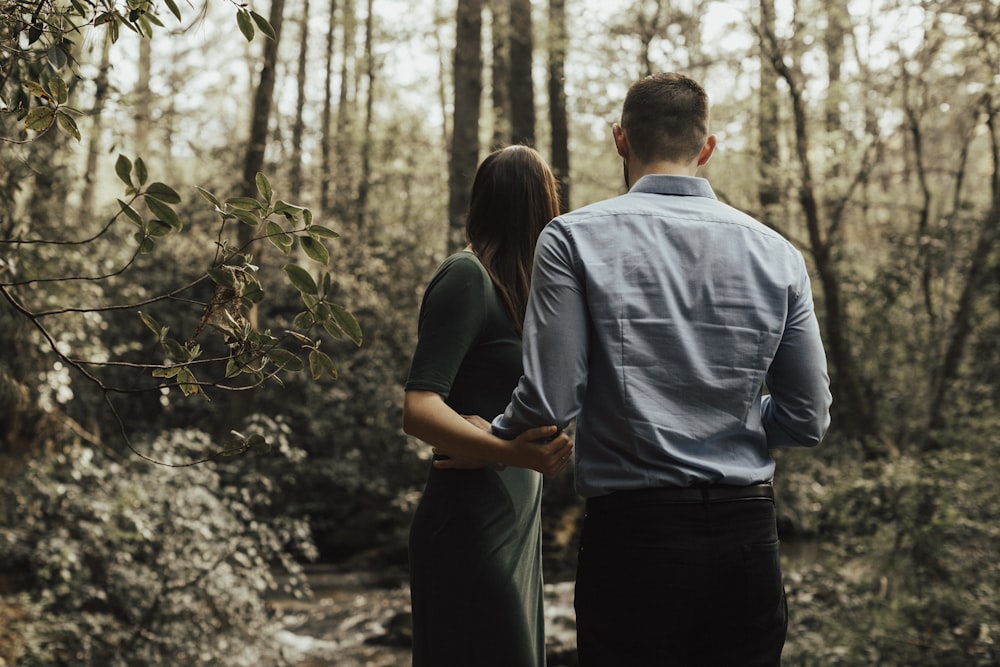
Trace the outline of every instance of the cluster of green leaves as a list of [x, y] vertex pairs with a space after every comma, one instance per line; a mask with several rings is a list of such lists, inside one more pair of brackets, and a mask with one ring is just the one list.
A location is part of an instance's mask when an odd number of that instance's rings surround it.
[[[316, 556], [305, 522], [273, 517], [274, 482], [266, 471], [239, 461], [177, 469], [155, 467], [135, 458], [117, 460], [90, 448], [78, 448], [33, 461], [24, 473], [3, 489], [7, 506], [19, 519], [0, 528], [0, 569], [6, 574], [6, 594], [0, 597], [0, 618], [5, 618], [0, 653], [23, 667], [65, 665], [105, 667], [174, 664], [281, 665], [276, 625], [268, 613], [266, 596], [279, 590], [284, 596], [308, 594], [299, 560]], [[213, 447], [207, 435], [194, 429], [162, 433], [148, 447], [163, 458], [191, 455]], [[288, 427], [263, 419], [248, 426], [278, 443], [268, 463], [301, 462], [302, 452], [290, 446]]]
[[67, 86], [63, 79], [58, 76], [52, 76], [43, 83], [30, 81], [25, 84], [31, 95], [41, 101], [41, 105], [35, 106], [29, 109], [23, 107], [18, 113], [19, 119], [23, 120], [26, 129], [41, 132], [47, 131], [55, 123], [63, 133], [79, 141], [81, 137], [78, 127], [71, 114], [80, 114], [78, 110], [67, 105], [69, 94]]

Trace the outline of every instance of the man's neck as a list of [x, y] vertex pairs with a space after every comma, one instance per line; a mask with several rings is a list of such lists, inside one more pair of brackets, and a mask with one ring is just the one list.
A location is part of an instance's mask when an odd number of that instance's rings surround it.
[[661, 161], [647, 164], [630, 164], [628, 172], [629, 180], [628, 187], [630, 188], [642, 177], [648, 175], [666, 175], [687, 176], [691, 177], [696, 176], [698, 167], [694, 162], [686, 164], [682, 164], [671, 162]]

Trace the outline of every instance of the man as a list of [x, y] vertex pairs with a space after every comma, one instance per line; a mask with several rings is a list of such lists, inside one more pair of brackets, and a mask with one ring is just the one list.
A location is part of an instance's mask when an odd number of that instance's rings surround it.
[[582, 667], [692, 666], [729, 667], [779, 664], [787, 626], [771, 483], [775, 467], [771, 448], [818, 445], [829, 425], [829, 380], [806, 267], [801, 254], [779, 234], [717, 200], [707, 181], [694, 175], [711, 158], [717, 139], [708, 132], [708, 98], [699, 84], [680, 74], [655, 74], [632, 85], [612, 135], [623, 162], [628, 193], [553, 219], [539, 238], [524, 333], [524, 373], [507, 409], [491, 426], [496, 433], [508, 438], [532, 426], [577, 422], [575, 466], [578, 491], [588, 500], [579, 553], [576, 594], [579, 657]]

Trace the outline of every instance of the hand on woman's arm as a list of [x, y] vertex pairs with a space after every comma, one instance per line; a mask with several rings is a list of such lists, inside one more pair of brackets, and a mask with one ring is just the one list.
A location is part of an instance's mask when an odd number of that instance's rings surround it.
[[477, 426], [451, 409], [437, 392], [410, 390], [404, 395], [403, 426], [405, 432], [433, 445], [436, 451], [454, 457], [450, 460], [434, 462], [436, 466], [442, 468], [466, 468], [475, 466], [475, 461], [486, 462], [533, 469], [547, 475], [557, 475], [567, 464], [572, 453], [572, 443], [566, 434], [557, 434], [557, 427], [551, 426], [529, 429], [513, 440], [504, 440]]

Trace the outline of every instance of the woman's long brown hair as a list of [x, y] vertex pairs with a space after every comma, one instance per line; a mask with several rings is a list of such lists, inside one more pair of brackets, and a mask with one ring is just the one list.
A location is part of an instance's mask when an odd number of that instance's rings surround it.
[[551, 170], [542, 157], [531, 147], [516, 145], [493, 151], [480, 165], [472, 186], [471, 201], [466, 222], [466, 232], [469, 242], [487, 271], [518, 334], [522, 333], [536, 241], [543, 227], [559, 213], [558, 187]]

